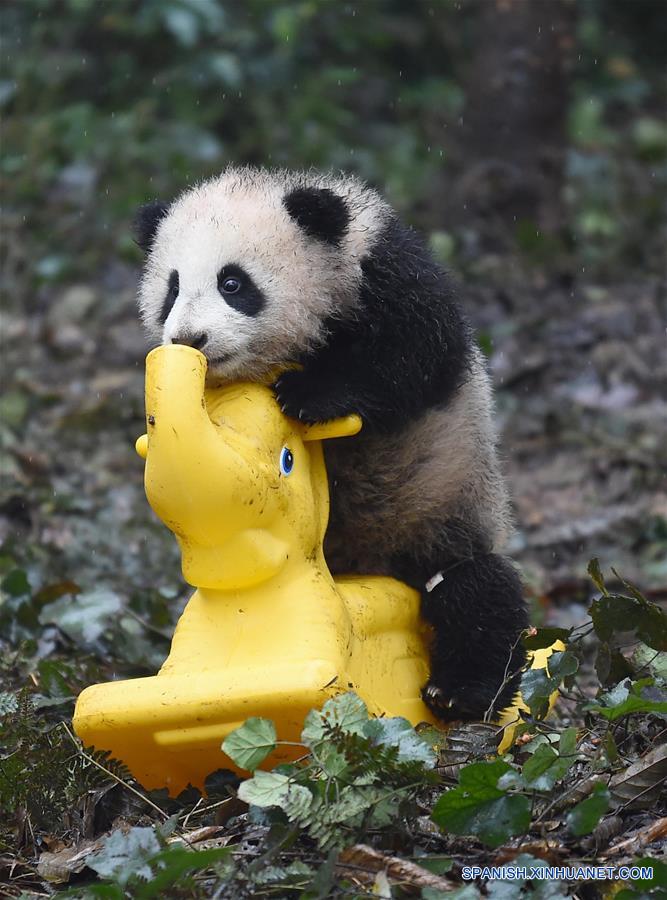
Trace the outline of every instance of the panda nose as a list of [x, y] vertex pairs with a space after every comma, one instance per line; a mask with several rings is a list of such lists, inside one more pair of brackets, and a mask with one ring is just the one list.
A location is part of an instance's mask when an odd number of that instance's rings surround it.
[[195, 335], [189, 335], [185, 334], [176, 336], [171, 339], [171, 344], [177, 344], [192, 346], [194, 349], [201, 350], [208, 341], [208, 337], [207, 333], [202, 333]]

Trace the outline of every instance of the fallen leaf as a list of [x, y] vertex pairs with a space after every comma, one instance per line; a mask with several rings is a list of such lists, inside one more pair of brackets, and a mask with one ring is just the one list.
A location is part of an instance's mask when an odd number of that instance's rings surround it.
[[37, 866], [37, 870], [40, 876], [51, 883], [59, 884], [68, 882], [71, 875], [81, 872], [85, 868], [88, 856], [101, 849], [104, 842], [104, 837], [96, 840], [87, 840], [73, 847], [64, 847], [58, 850], [43, 852], [40, 856]]
[[637, 808], [650, 808], [658, 801], [667, 781], [667, 744], [662, 744], [649, 752], [636, 762], [621, 772], [617, 773], [609, 782], [609, 788], [612, 801], [619, 805]]

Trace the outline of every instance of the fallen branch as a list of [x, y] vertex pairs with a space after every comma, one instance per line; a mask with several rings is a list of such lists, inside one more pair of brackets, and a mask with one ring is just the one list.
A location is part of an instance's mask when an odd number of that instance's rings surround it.
[[433, 888], [443, 891], [452, 891], [461, 887], [460, 884], [442, 876], [437, 876], [415, 863], [384, 854], [364, 844], [358, 844], [343, 851], [338, 858], [337, 871], [341, 876], [354, 877], [361, 881], [373, 883], [376, 873], [384, 872], [391, 881], [401, 885], [403, 890], [409, 893], [419, 893], [423, 887]]
[[606, 858], [624, 853], [634, 854], [645, 847], [656, 841], [667, 837], [667, 817], [662, 817], [635, 832], [629, 837], [611, 847], [603, 854], [601, 854], [601, 858]]

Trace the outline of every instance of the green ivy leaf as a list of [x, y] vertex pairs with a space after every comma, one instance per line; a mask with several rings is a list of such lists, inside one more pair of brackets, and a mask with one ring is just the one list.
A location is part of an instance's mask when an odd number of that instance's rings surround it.
[[575, 674], [579, 668], [579, 664], [577, 659], [572, 652], [565, 651], [556, 651], [549, 656], [547, 664], [550, 676], [558, 681], [558, 683], [566, 677]]
[[86, 865], [97, 873], [101, 877], [116, 881], [122, 888], [133, 876], [147, 880], [151, 878], [153, 871], [148, 861], [160, 851], [160, 845], [152, 827], [134, 827], [127, 831], [115, 830], [108, 836], [100, 850], [86, 858]]
[[232, 760], [239, 767], [253, 772], [276, 747], [277, 737], [276, 731], [273, 721], [258, 717], [251, 717], [242, 725], [230, 733], [222, 743], [222, 749]]
[[581, 836], [591, 833], [595, 828], [603, 815], [608, 811], [610, 803], [610, 793], [605, 784], [597, 783], [594, 787], [592, 794], [573, 808], [567, 816], [567, 826], [574, 835]]
[[100, 637], [109, 625], [112, 618], [117, 617], [122, 608], [122, 603], [119, 595], [113, 591], [102, 588], [96, 588], [88, 592], [78, 594], [74, 599], [70, 596], [63, 596], [43, 607], [39, 615], [40, 624], [55, 624], [76, 642], [86, 645], [94, 642]]
[[559, 755], [562, 757], [571, 757], [576, 753], [577, 741], [577, 731], [576, 727], [572, 726], [563, 730], [560, 735], [559, 742]]
[[443, 875], [448, 873], [453, 868], [454, 862], [453, 858], [444, 856], [434, 855], [413, 857], [413, 861], [423, 868], [435, 875]]
[[168, 889], [184, 876], [207, 869], [222, 862], [231, 863], [231, 848], [226, 847], [202, 849], [195, 852], [185, 847], [175, 844], [166, 848], [151, 858], [150, 865], [154, 872], [148, 883], [134, 886], [132, 896], [139, 900], [149, 900], [156, 897], [161, 898], [165, 896]]
[[639, 640], [655, 650], [667, 652], [667, 615], [660, 607], [644, 598], [640, 593], [635, 591], [635, 596], [630, 597], [621, 595], [607, 594], [592, 603], [589, 610], [596, 634], [603, 641], [608, 643], [616, 633], [634, 633]]
[[433, 768], [437, 761], [437, 757], [432, 748], [417, 734], [409, 721], [401, 717], [372, 719], [366, 723], [364, 730], [366, 736], [370, 738], [375, 744], [396, 747], [398, 751], [398, 762], [422, 762], [427, 768]]
[[530, 787], [537, 790], [551, 790], [557, 781], [563, 778], [576, 759], [576, 728], [569, 728], [562, 733], [560, 738], [558, 752], [548, 744], [541, 744], [523, 766], [522, 773], [524, 781]]
[[533, 716], [537, 718], [542, 718], [548, 713], [550, 696], [558, 686], [554, 679], [550, 678], [546, 669], [529, 669], [522, 675], [520, 692], [523, 699]]
[[338, 854], [335, 850], [331, 850], [328, 854], [326, 860], [320, 864], [315, 875], [310, 884], [310, 890], [305, 892], [301, 895], [303, 899], [312, 898], [316, 900], [330, 896], [336, 879], [336, 866], [338, 859]]
[[664, 898], [667, 887], [667, 863], [660, 860], [654, 856], [636, 859], [629, 865], [643, 868], [650, 867], [653, 871], [653, 877], [649, 879], [637, 879], [631, 882], [630, 886], [620, 891], [614, 895], [614, 900], [647, 900], [647, 898]]
[[472, 764], [461, 770], [458, 787], [451, 789], [438, 800], [432, 812], [432, 819], [443, 829], [458, 834], [474, 834], [491, 847], [497, 847], [513, 835], [524, 834], [530, 825], [531, 811], [529, 799], [522, 795], [510, 794], [498, 787], [499, 779], [511, 770], [511, 766], [502, 760], [497, 760], [490, 763], [482, 762]]
[[612, 766], [620, 759], [620, 756], [616, 742], [610, 729], [604, 739], [604, 752], [609, 765]]
[[324, 704], [321, 711], [313, 709], [306, 716], [301, 739], [306, 746], [312, 749], [325, 738], [329, 730], [328, 726], [338, 726], [346, 733], [362, 735], [369, 720], [369, 715], [366, 705], [353, 691], [333, 697]]
[[523, 767], [522, 772], [524, 780], [527, 784], [536, 789], [541, 790], [546, 790], [552, 788], [556, 779], [552, 777], [553, 773], [550, 771], [559, 758], [555, 750], [546, 744], [542, 744], [537, 749], [533, 755], [527, 760]]
[[275, 772], [265, 772], [258, 769], [253, 777], [239, 785], [238, 796], [242, 801], [262, 808], [277, 807], [285, 810], [290, 809], [293, 817], [299, 809], [302, 814], [312, 805], [313, 796], [306, 786], [297, 784], [288, 776]]
[[521, 684], [521, 694], [531, 713], [538, 718], [544, 717], [548, 711], [550, 698], [552, 694], [559, 686], [564, 677], [574, 674], [578, 668], [578, 662], [573, 653], [566, 651], [557, 651], [550, 655], [548, 661], [548, 668], [536, 669], [530, 669], [523, 673]]
[[31, 587], [26, 574], [22, 569], [13, 569], [3, 578], [0, 584], [0, 588], [11, 596], [16, 597], [25, 596], [31, 594]]
[[[657, 689], [653, 690], [654, 679], [649, 678], [633, 682], [629, 679], [625, 679], [608, 692], [601, 695], [596, 702], [587, 704], [584, 708], [588, 711], [597, 713], [611, 722], [633, 713], [649, 712], [667, 715], [667, 700], [664, 693]], [[655, 696], [646, 696], [649, 689], [653, 692]]]
[[646, 670], [643, 674], [649, 674], [663, 681], [667, 682], [667, 652], [662, 652], [656, 651], [644, 644], [640, 643], [634, 650], [632, 658], [632, 662], [635, 668], [639, 672]]
[[537, 633], [528, 635], [523, 638], [523, 644], [526, 650], [532, 651], [549, 647], [558, 640], [567, 643], [572, 633], [572, 629], [551, 627], [537, 629]]

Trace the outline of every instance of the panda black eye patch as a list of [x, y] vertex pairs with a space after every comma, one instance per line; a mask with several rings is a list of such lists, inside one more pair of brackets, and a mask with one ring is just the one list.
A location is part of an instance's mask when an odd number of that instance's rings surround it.
[[264, 295], [245, 270], [241, 266], [234, 264], [228, 264], [220, 270], [217, 280], [218, 291], [228, 306], [250, 317], [258, 315], [264, 307], [266, 302]]
[[169, 276], [167, 292], [160, 314], [160, 323], [164, 325], [179, 293], [179, 275], [176, 270], [172, 270]]

